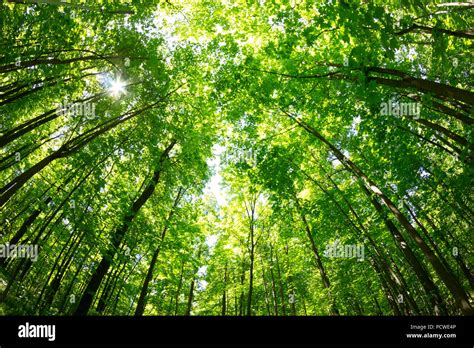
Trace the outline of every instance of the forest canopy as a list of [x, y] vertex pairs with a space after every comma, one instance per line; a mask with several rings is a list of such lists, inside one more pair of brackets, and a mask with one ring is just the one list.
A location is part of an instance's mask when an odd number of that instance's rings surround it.
[[473, 315], [474, 284], [472, 244], [473, 114], [473, 3], [466, 2], [402, 0], [368, 1], [243, 0], [235, 1], [184, 0], [8, 1], [0, 5], [0, 315], [211, 315], [234, 316], [379, 315]]

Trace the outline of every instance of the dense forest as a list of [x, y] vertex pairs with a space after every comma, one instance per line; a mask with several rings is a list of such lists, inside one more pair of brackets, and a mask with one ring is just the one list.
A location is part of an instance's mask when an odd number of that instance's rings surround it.
[[471, 186], [473, 178], [473, 3], [468, 1], [366, 0], [241, 0], [176, 0], [10, 1], [0, 3], [0, 315], [161, 315], [274, 316], [351, 315], [467, 315], [473, 313], [474, 291], [472, 222], [474, 217]]

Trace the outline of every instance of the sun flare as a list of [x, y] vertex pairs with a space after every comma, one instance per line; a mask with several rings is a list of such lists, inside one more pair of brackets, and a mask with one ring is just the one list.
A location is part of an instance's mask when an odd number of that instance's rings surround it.
[[110, 88], [110, 92], [112, 96], [117, 97], [125, 92], [125, 83], [119, 79], [113, 81]]

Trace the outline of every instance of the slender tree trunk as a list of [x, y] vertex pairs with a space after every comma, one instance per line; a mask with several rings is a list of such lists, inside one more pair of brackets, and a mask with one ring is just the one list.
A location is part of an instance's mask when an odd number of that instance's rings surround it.
[[96, 126], [66, 143], [57, 150], [15, 178], [9, 183], [0, 189], [0, 208], [31, 178], [56, 159], [66, 157], [75, 153], [96, 138], [110, 130], [121, 124], [154, 107], [181, 87], [181, 85], [159, 100], [142, 108], [125, 114], [107, 121], [100, 125]]
[[469, 105], [474, 105], [474, 93], [467, 90], [436, 82], [413, 77], [402, 71], [394, 69], [371, 67], [367, 71], [394, 76], [401, 78], [400, 80], [390, 79], [379, 77], [368, 77], [369, 81], [374, 81], [379, 84], [399, 88], [412, 88], [425, 93], [430, 93], [441, 99], [449, 99], [456, 100]]
[[180, 273], [180, 277], [179, 281], [178, 286], [175, 297], [175, 309], [174, 313], [175, 317], [178, 313], [179, 305], [179, 294], [180, 296], [183, 281], [184, 273], [184, 268], [185, 262], [183, 259]]
[[148, 291], [149, 284], [153, 277], [154, 268], [158, 258], [161, 248], [163, 242], [169, 227], [169, 224], [173, 216], [184, 191], [182, 188], [180, 188], [175, 199], [172, 207], [165, 222], [163, 229], [161, 233], [159, 242], [157, 247], [154, 252], [143, 284], [140, 293], [135, 312], [134, 316], [139, 316], [143, 315], [146, 304], [146, 298]]
[[227, 262], [226, 262], [224, 270], [224, 285], [222, 297], [222, 307], [221, 314], [222, 316], [226, 316], [226, 307], [227, 297], [226, 293], [227, 279]]
[[254, 257], [254, 252], [255, 248], [254, 237], [254, 229], [253, 222], [251, 223], [250, 232], [251, 237], [250, 240], [251, 245], [250, 248], [250, 260], [249, 281], [249, 287], [247, 303], [247, 315], [250, 316], [252, 315], [252, 307], [251, 309], [252, 304], [253, 284], [253, 279]]
[[264, 289], [264, 298], [267, 311], [267, 315], [271, 315], [272, 313], [271, 314], [270, 304], [268, 298], [268, 287], [266, 279], [264, 265], [262, 256], [260, 254], [260, 258], [262, 270], [262, 281]]
[[334, 299], [331, 293], [330, 286], [331, 288], [330, 282], [320, 256], [310, 228], [305, 215], [299, 202], [298, 198], [295, 195], [294, 199], [305, 228], [306, 233], [310, 242], [311, 248], [313, 252], [318, 270], [319, 270], [324, 288], [326, 288], [328, 292], [330, 298], [331, 304], [331, 309], [332, 315], [340, 315], [338, 310]]
[[[318, 182], [308, 175], [305, 171], [301, 170], [304, 175], [318, 186], [335, 204], [338, 209], [349, 223], [355, 232], [354, 237], [359, 238], [365, 236], [375, 251], [375, 255], [373, 255], [373, 261], [380, 265], [380, 268], [386, 277], [386, 281], [389, 287], [398, 293], [411, 300], [411, 297], [408, 292], [406, 286], [403, 286], [403, 277], [400, 273], [396, 274], [391, 266], [387, 262], [382, 251], [364, 226], [358, 214], [335, 182], [322, 166], [320, 166], [326, 176], [343, 199], [356, 221], [358, 226], [354, 223], [348, 214], [344, 210], [337, 200]], [[410, 304], [415, 314], [419, 312], [418, 308], [414, 302], [410, 300]], [[377, 274], [381, 274], [379, 270], [376, 270]]]
[[411, 248], [398, 229], [392, 221], [386, 217], [384, 217], [383, 209], [376, 199], [371, 195], [369, 190], [363, 186], [362, 188], [369, 198], [379, 214], [381, 215], [388, 229], [391, 233], [394, 239], [396, 244], [407, 260], [412, 267], [426, 292], [433, 306], [435, 313], [448, 314], [443, 300], [438, 289], [432, 280], [429, 274], [423, 265], [418, 259], [411, 249]]
[[[194, 291], [195, 283], [199, 267], [194, 268], [193, 277], [191, 284], [190, 291], [189, 291], [187, 307], [186, 312], [186, 316], [189, 316], [191, 313], [194, 295]], [[197, 254], [197, 259], [200, 260], [202, 250], [200, 245]], [[225, 272], [227, 272], [227, 263], [226, 266]], [[225, 274], [225, 279], [226, 281], [227, 274]], [[224, 288], [224, 292], [225, 294], [225, 290]]]
[[39, 65], [47, 64], [48, 65], [66, 65], [77, 62], [93, 61], [100, 60], [105, 60], [115, 58], [126, 58], [121, 56], [100, 56], [90, 55], [92, 56], [87, 56], [71, 58], [61, 60], [61, 59], [49, 57], [37, 58], [32, 60], [26, 61], [22, 61], [18, 67], [15, 63], [0, 66], [0, 74], [3, 74], [20, 70]]
[[435, 28], [423, 25], [419, 25], [415, 23], [409, 27], [399, 31], [394, 34], [397, 35], [402, 35], [413, 32], [420, 31], [431, 34], [431, 35], [435, 32], [443, 33], [447, 35], [457, 37], [459, 38], [474, 39], [474, 34], [470, 30], [464, 31], [457, 31], [449, 30], [441, 28]]
[[244, 292], [245, 274], [245, 263], [243, 258], [242, 263], [242, 268], [240, 280], [241, 289], [239, 303], [239, 316], [243, 316], [244, 300]]
[[386, 297], [387, 301], [392, 309], [394, 315], [400, 316], [402, 314], [395, 300], [395, 297], [382, 272], [376, 262], [373, 262], [372, 265], [378, 274], [381, 281], [382, 288], [384, 289], [384, 293]]
[[277, 250], [275, 250], [275, 258], [277, 270], [278, 279], [279, 287], [279, 291], [281, 299], [282, 311], [283, 315], [286, 316], [286, 304], [284, 290], [283, 282], [281, 272], [279, 263]]
[[327, 145], [338, 160], [370, 189], [370, 195], [374, 194], [380, 198], [399, 222], [409, 234], [431, 264], [440, 278], [445, 284], [453, 296], [459, 309], [465, 314], [472, 314], [473, 311], [468, 298], [464, 290], [455, 277], [448, 272], [433, 252], [419, 235], [415, 228], [410, 223], [407, 219], [394, 204], [380, 189], [376, 184], [372, 181], [351, 161], [339, 150], [323, 137], [320, 133], [303, 121], [290, 116], [294, 120], [304, 129]]
[[270, 272], [272, 283], [272, 294], [274, 309], [275, 316], [277, 316], [279, 315], [278, 308], [278, 303], [276, 293], [276, 288], [274, 276], [273, 267], [273, 261], [272, 254], [270, 254]]
[[151, 181], [146, 187], [138, 199], [133, 204], [129, 213], [125, 216], [122, 224], [117, 228], [112, 237], [112, 244], [100, 262], [88, 283], [86, 288], [76, 309], [74, 312], [75, 315], [86, 315], [92, 303], [94, 297], [101, 283], [111, 264], [113, 258], [125, 235], [131, 224], [141, 208], [151, 196], [153, 193], [162, 173], [165, 161], [168, 157], [169, 153], [176, 143], [176, 140], [172, 140], [171, 142], [161, 155], [158, 166], [155, 170]]
[[468, 140], [453, 132], [439, 125], [424, 119], [419, 118], [415, 121], [435, 131], [439, 132], [462, 146], [473, 149], [472, 144], [469, 143]]
[[[5, 132], [0, 138], [0, 148], [10, 143], [25, 134], [37, 128], [42, 125], [47, 123], [55, 119], [59, 116], [58, 109], [52, 109], [48, 111]], [[96, 100], [106, 93], [102, 92], [87, 98], [79, 99], [70, 103], [82, 103], [90, 101]]]

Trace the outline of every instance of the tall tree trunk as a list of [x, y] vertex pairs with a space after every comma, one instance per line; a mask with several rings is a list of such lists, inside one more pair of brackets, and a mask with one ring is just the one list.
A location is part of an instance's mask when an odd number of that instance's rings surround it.
[[409, 234], [431, 264], [438, 275], [450, 291], [457, 304], [458, 308], [465, 314], [472, 314], [473, 311], [466, 293], [455, 277], [448, 272], [437, 257], [420, 236], [415, 228], [413, 227], [405, 216], [386, 195], [382, 192], [378, 186], [371, 180], [350, 160], [339, 150], [318, 132], [312, 127], [305, 122], [290, 115], [288, 115], [304, 129], [327, 145], [331, 151], [341, 163], [366, 185], [367, 188], [370, 188], [370, 195], [374, 194], [380, 198], [399, 222]]
[[274, 274], [273, 269], [273, 261], [272, 254], [270, 254], [270, 272], [272, 283], [272, 294], [275, 317], [279, 315], [278, 307], [278, 304], [276, 292], [276, 287]]
[[169, 227], [169, 224], [173, 216], [184, 191], [182, 188], [179, 188], [177, 195], [175, 199], [172, 207], [164, 224], [163, 229], [161, 233], [158, 245], [154, 252], [143, 284], [140, 293], [135, 312], [134, 316], [139, 316], [143, 315], [146, 304], [146, 298], [148, 291], [149, 284], [153, 277], [154, 268], [158, 258], [161, 248], [163, 242]]
[[374, 81], [382, 85], [399, 88], [412, 88], [425, 93], [430, 93], [436, 96], [440, 99], [450, 99], [459, 101], [470, 105], [474, 105], [474, 93], [467, 90], [462, 89], [445, 84], [419, 78], [413, 77], [402, 71], [394, 69], [371, 67], [366, 71], [395, 76], [401, 78], [400, 80], [390, 79], [379, 77], [368, 77], [369, 81]]
[[260, 258], [262, 270], [262, 279], [264, 290], [264, 298], [267, 311], [267, 315], [272, 315], [271, 309], [270, 308], [270, 304], [268, 298], [268, 287], [266, 278], [265, 273], [265, 269], [263, 261], [263, 258], [260, 254]]
[[[225, 263], [224, 274], [224, 285], [222, 297], [222, 307], [221, 314], [222, 316], [226, 316], [226, 307], [227, 297], [226, 293], [227, 279], [227, 262]], [[192, 286], [194, 284], [193, 282]], [[187, 306], [190, 307], [190, 305]]]
[[125, 217], [121, 225], [117, 228], [112, 237], [112, 244], [103, 257], [88, 283], [79, 303], [74, 313], [76, 315], [86, 315], [92, 303], [94, 297], [103, 279], [109, 268], [118, 248], [131, 224], [141, 208], [151, 196], [153, 193], [162, 173], [165, 161], [168, 157], [169, 153], [176, 144], [176, 140], [172, 140], [171, 142], [161, 155], [158, 165], [154, 172], [153, 177], [140, 196], [133, 204], [130, 211]]
[[175, 309], [174, 314], [175, 316], [178, 314], [179, 304], [179, 297], [181, 293], [181, 290], [183, 281], [184, 273], [184, 268], [185, 262], [183, 259], [181, 268], [179, 281], [175, 297]]
[[295, 195], [294, 199], [305, 228], [306, 233], [310, 242], [311, 248], [313, 252], [318, 270], [319, 270], [324, 288], [326, 288], [328, 292], [330, 298], [331, 306], [331, 311], [332, 315], [340, 315], [338, 310], [334, 299], [330, 289], [331, 285], [330, 284], [329, 278], [326, 271], [324, 267], [317, 247], [315, 242], [310, 228], [305, 215], [299, 202], [298, 198]]
[[440, 28], [436, 28], [428, 26], [418, 24], [414, 23], [409, 27], [399, 31], [394, 34], [397, 35], [403, 35], [408, 33], [420, 31], [431, 34], [438, 32], [451, 36], [457, 37], [459, 38], [474, 39], [474, 34], [470, 30], [466, 31], [456, 31]]
[[96, 138], [119, 125], [156, 106], [173, 93], [183, 86], [181, 85], [157, 101], [137, 110], [128, 112], [124, 114], [106, 121], [102, 124], [92, 128], [75, 138], [68, 141], [57, 150], [15, 178], [9, 183], [0, 189], [0, 208], [31, 178], [52, 162], [57, 159], [66, 157], [75, 153]]
[[[191, 284], [190, 289], [188, 296], [188, 299], [186, 313], [185, 315], [188, 316], [191, 314], [192, 307], [194, 295], [194, 289], [197, 275], [199, 268], [199, 267], [194, 268], [193, 277]], [[202, 249], [200, 245], [197, 254], [197, 259], [200, 260]], [[225, 273], [225, 280], [226, 282], [227, 273]], [[225, 272], [227, 272], [227, 263], [226, 266]], [[225, 288], [224, 290], [224, 295], [225, 293]]]
[[366, 187], [361, 185], [363, 190], [369, 198], [377, 211], [383, 219], [387, 227], [394, 239], [396, 244], [414, 270], [433, 306], [435, 313], [447, 314], [447, 311], [444, 302], [438, 289], [432, 280], [429, 274], [423, 265], [418, 259], [407, 242], [393, 222], [388, 218], [384, 214], [382, 206], [378, 202], [375, 197], [372, 196], [370, 192]]
[[398, 293], [410, 300], [410, 304], [415, 314], [420, 312], [408, 292], [408, 288], [402, 284], [404, 280], [401, 274], [395, 274], [393, 269], [386, 260], [383, 252], [371, 236], [363, 224], [360, 217], [331, 176], [324, 169], [324, 167], [320, 166], [326, 177], [332, 184], [344, 201], [357, 222], [357, 225], [353, 222], [350, 216], [346, 213], [342, 207], [332, 194], [322, 186], [319, 182], [314, 179], [304, 171], [300, 169], [303, 174], [320, 188], [335, 204], [338, 209], [349, 223], [355, 233], [354, 238], [358, 239], [365, 236], [376, 253], [372, 257], [374, 262], [380, 265], [380, 269], [375, 269], [376, 273], [380, 275], [380, 270], [381, 270], [386, 277], [386, 281], [389, 287]]
[[[55, 119], [59, 116], [57, 107], [48, 111], [40, 115], [17, 126], [5, 132], [0, 138], [0, 148], [10, 143], [16, 139], [29, 132], [37, 128], [42, 125], [47, 123]], [[102, 92], [87, 98], [79, 99], [72, 102], [73, 103], [83, 103], [89, 101], [95, 100], [99, 98], [103, 95], [105, 95], [105, 92]]]
[[286, 316], [286, 304], [284, 290], [283, 281], [281, 273], [277, 250], [275, 248], [275, 258], [277, 270], [278, 279], [279, 287], [279, 291], [281, 300], [282, 310], [283, 315]]

